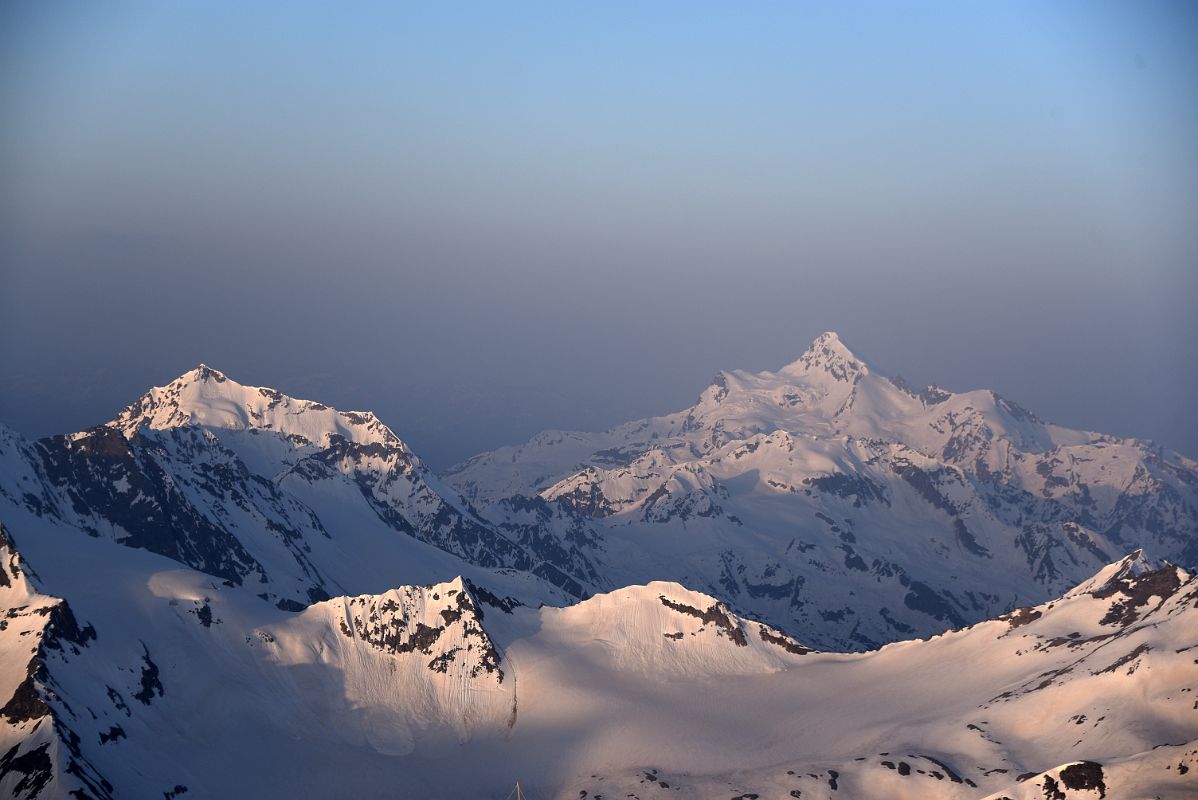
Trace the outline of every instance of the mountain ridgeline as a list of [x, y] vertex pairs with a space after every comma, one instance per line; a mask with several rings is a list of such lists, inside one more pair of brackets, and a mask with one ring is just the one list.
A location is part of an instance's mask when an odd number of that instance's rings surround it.
[[916, 390], [875, 370], [829, 332], [777, 373], [721, 372], [690, 408], [596, 433], [548, 431], [435, 474], [373, 413], [348, 412], [238, 382], [204, 365], [144, 394], [105, 425], [33, 441], [0, 425], [0, 795], [28, 798], [379, 796], [398, 786], [412, 796], [502, 797], [517, 778], [541, 797], [1029, 798], [1191, 797], [1198, 786], [1198, 462], [1150, 443], [1057, 427], [991, 391]]
[[548, 430], [522, 445], [480, 455], [450, 470], [445, 478], [486, 518], [501, 526], [534, 523], [568, 537], [611, 585], [666, 578], [710, 592], [739, 610], [828, 648], [861, 649], [961, 626], [1064, 591], [1122, 554], [1141, 547], [1155, 557], [1190, 566], [1198, 562], [1198, 462], [1147, 443], [1058, 427], [990, 391], [955, 393], [933, 386], [916, 392], [899, 379], [882, 376], [830, 333], [820, 336], [799, 359], [774, 373], [721, 372], [691, 408], [592, 434]]
[[271, 389], [243, 386], [203, 364], [163, 387], [152, 389], [108, 423], [78, 433], [25, 442], [9, 429], [0, 433], [0, 455], [8, 464], [10, 479], [0, 483], [0, 491], [28, 509], [130, 547], [148, 550], [229, 582], [250, 587], [281, 608], [296, 611], [334, 594], [394, 587], [397, 569], [417, 581], [430, 571], [454, 576], [469, 566], [484, 570], [507, 568], [523, 574], [548, 597], [581, 596], [584, 584], [554, 564], [571, 564], [569, 547], [506, 534], [482, 518], [451, 488], [435, 477], [396, 435], [370, 412], [341, 412], [315, 402], [292, 399]]
[[9, 429], [0, 430], [1, 493], [25, 508], [127, 546], [148, 550], [254, 591], [281, 608], [296, 610], [333, 595], [392, 589], [398, 575], [415, 582], [499, 569], [530, 599], [556, 601], [663, 578], [707, 591], [741, 612], [828, 648], [865, 649], [970, 623], [1054, 596], [1131, 549], [1187, 566], [1198, 564], [1198, 462], [1147, 443], [1058, 427], [990, 391], [952, 393], [934, 386], [917, 391], [872, 369], [829, 332], [778, 373], [722, 372], [691, 408], [595, 434], [548, 431], [519, 446], [479, 455], [438, 477], [373, 413], [340, 411], [264, 388], [245, 386], [204, 365], [141, 397], [106, 425], [30, 443]]

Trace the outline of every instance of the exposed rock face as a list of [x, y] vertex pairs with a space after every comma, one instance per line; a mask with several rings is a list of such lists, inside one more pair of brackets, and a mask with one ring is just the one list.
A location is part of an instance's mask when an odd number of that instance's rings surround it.
[[345, 636], [389, 655], [417, 654], [431, 657], [427, 662], [427, 669], [444, 675], [452, 670], [473, 680], [491, 675], [498, 685], [505, 680], [498, 652], [482, 625], [483, 616], [477, 601], [464, 581], [460, 580], [427, 588], [404, 587], [381, 595], [339, 599], [331, 604], [342, 603], [346, 617], [338, 621], [339, 630]]
[[[677, 612], [695, 617], [706, 625], [711, 624], [720, 634], [725, 636], [739, 646], [747, 646], [747, 639], [744, 632], [739, 626], [734, 624], [728, 612], [717, 603], [702, 611], [695, 607], [672, 601], [664, 596], [658, 597], [663, 605]], [[763, 641], [770, 641], [763, 628]]]
[[[48, 485], [67, 501], [69, 517], [94, 536], [111, 531], [123, 544], [164, 555], [201, 570], [238, 583], [247, 576], [264, 577], [262, 568], [233, 535], [216, 525], [184, 494], [181, 483], [164, 468], [166, 445], [135, 434], [128, 440], [115, 427], [99, 426], [75, 435], [50, 437], [37, 444]], [[226, 469], [214, 468], [210, 459], [196, 464], [199, 479], [223, 495], [248, 476], [230, 452], [224, 451]], [[220, 448], [216, 441], [203, 441], [185, 434], [171, 442], [189, 449]]]

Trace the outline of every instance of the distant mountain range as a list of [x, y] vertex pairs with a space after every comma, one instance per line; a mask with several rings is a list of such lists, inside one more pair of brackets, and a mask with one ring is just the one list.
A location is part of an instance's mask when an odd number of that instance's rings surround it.
[[1191, 796], [1198, 767], [1198, 588], [1187, 570], [1198, 566], [1198, 462], [1148, 443], [1057, 427], [990, 391], [915, 390], [876, 371], [829, 332], [777, 373], [721, 372], [691, 408], [593, 434], [547, 430], [527, 443], [479, 455], [437, 477], [380, 419], [241, 384], [205, 365], [147, 393], [103, 426], [34, 441], [0, 426], [0, 793], [20, 797], [383, 796], [390, 785], [412, 794], [500, 798], [517, 778], [538, 797], [1062, 797]]

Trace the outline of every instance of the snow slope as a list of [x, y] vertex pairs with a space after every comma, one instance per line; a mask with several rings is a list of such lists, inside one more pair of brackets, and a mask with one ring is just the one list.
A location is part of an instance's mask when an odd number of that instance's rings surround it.
[[[1098, 778], [1107, 797], [1190, 797], [1198, 785], [1198, 580], [1176, 566], [1154, 569], [1138, 553], [1113, 564], [1055, 601], [927, 640], [897, 643], [869, 653], [819, 653], [763, 624], [739, 617], [714, 598], [667, 581], [627, 587], [564, 607], [526, 605], [478, 583], [461, 579], [315, 603], [299, 614], [261, 602], [249, 587], [226, 583], [163, 556], [84, 534], [53, 520], [10, 508], [11, 534], [6, 534], [0, 662], [14, 699], [33, 657], [33, 701], [5, 704], [0, 732], [0, 791], [18, 797], [82, 797], [375, 796], [504, 797], [518, 778], [531, 797], [739, 797], [963, 798], [1037, 796], [1050, 779], [1071, 798], [1100, 796], [1066, 786]], [[66, 595], [71, 620], [31, 609], [68, 607], [43, 593]]]

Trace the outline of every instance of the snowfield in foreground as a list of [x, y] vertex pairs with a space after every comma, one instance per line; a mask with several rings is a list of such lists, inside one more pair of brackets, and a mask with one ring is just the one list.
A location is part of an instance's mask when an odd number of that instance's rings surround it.
[[[631, 586], [562, 607], [529, 607], [467, 579], [318, 602], [297, 614], [274, 608], [247, 590], [148, 552], [133, 550], [28, 516], [5, 531], [0, 557], [4, 625], [0, 633], [4, 725], [0, 737], [0, 793], [18, 797], [355, 797], [418, 796], [503, 798], [518, 778], [532, 798], [772, 798], [1193, 797], [1198, 780], [1198, 580], [1175, 566], [1152, 567], [1137, 553], [1113, 564], [1057, 600], [926, 640], [897, 643], [868, 653], [819, 653], [763, 624], [740, 618], [718, 600], [670, 582]], [[48, 586], [67, 596], [66, 603], [43, 593]]]

